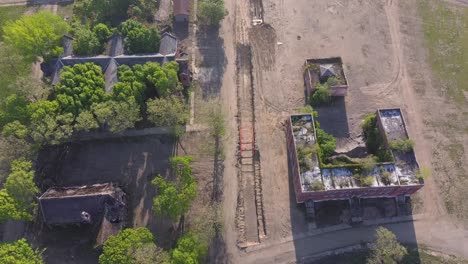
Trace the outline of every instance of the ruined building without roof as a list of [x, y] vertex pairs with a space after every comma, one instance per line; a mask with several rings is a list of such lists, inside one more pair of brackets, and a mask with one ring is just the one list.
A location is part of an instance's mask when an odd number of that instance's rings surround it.
[[[423, 186], [423, 180], [417, 177], [417, 172], [419, 168], [414, 151], [404, 152], [391, 150], [395, 162], [377, 163], [371, 171], [364, 172], [366, 177], [372, 177], [372, 182], [364, 186], [355, 178], [356, 166], [338, 165], [325, 165], [321, 163], [317, 153], [313, 153], [308, 161], [312, 165], [308, 169], [301, 169], [300, 162], [298, 158], [298, 149], [305, 147], [313, 147], [317, 140], [313, 116], [309, 114], [291, 115], [287, 123], [287, 134], [288, 156], [291, 165], [296, 199], [298, 203], [313, 201], [318, 201], [348, 199], [355, 197], [361, 198], [382, 197], [394, 197], [413, 194]], [[382, 109], [377, 111], [376, 116], [379, 129], [387, 148], [389, 148], [389, 142], [399, 139], [409, 139], [404, 119], [400, 109]], [[384, 172], [387, 178], [384, 180], [382, 176]]]

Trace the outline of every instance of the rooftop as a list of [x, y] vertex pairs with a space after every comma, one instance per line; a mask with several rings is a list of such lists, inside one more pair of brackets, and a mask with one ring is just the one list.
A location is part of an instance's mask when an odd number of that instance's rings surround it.
[[[127, 210], [124, 199], [125, 193], [118, 187], [111, 183], [105, 183], [86, 186], [72, 187], [58, 187], [48, 189], [39, 199], [39, 203], [45, 224], [56, 225], [79, 224], [84, 224], [88, 223], [93, 224], [101, 222], [103, 216], [109, 216], [106, 212], [112, 213], [115, 216], [116, 212]], [[124, 219], [118, 219], [114, 216], [110, 217], [117, 222]]]
[[190, 0], [173, 0], [173, 11], [174, 15], [189, 15], [190, 13]]

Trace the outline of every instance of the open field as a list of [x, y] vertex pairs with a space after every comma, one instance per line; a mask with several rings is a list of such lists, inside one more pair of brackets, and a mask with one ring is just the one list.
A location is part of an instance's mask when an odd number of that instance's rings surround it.
[[432, 86], [424, 85], [416, 82], [415, 89], [420, 90], [421, 101], [432, 102], [425, 105], [424, 112], [432, 114], [424, 120], [430, 132], [427, 136], [432, 142], [433, 163], [434, 177], [441, 189], [446, 207], [449, 213], [454, 215], [466, 225], [468, 217], [468, 205], [465, 201], [468, 197], [468, 184], [467, 175], [468, 157], [467, 153], [468, 145], [468, 77], [466, 73], [468, 69], [468, 7], [428, 0], [419, 3], [419, 10], [422, 17], [424, 34], [429, 53], [428, 60], [434, 72], [434, 82]]

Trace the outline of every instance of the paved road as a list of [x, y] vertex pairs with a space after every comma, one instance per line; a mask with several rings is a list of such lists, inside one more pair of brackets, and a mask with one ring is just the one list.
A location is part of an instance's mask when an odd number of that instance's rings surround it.
[[[291, 263], [291, 260], [295, 260], [300, 263], [309, 257], [317, 254], [335, 249], [372, 241], [375, 227], [358, 227], [304, 238], [272, 245], [261, 249], [246, 253], [242, 257], [243, 263], [253, 263], [257, 264], [266, 263]], [[445, 221], [422, 221], [391, 224], [385, 226], [397, 235], [398, 239], [403, 242], [410, 243], [418, 242], [428, 246], [432, 249], [446, 253], [462, 256], [468, 259], [468, 243], [465, 243], [468, 237], [468, 231], [457, 227], [452, 224]], [[416, 234], [415, 230], [428, 230], [430, 231], [422, 234]]]

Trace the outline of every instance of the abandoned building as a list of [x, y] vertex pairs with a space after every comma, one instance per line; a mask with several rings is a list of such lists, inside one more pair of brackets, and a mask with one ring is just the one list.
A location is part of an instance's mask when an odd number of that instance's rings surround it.
[[[370, 170], [362, 170], [359, 164], [345, 164], [337, 165], [325, 164], [321, 161], [317, 151], [310, 151], [309, 156], [304, 158], [304, 148], [315, 149], [317, 140], [314, 117], [310, 114], [304, 114], [292, 115], [287, 121], [287, 136], [288, 156], [290, 164], [297, 203], [305, 203], [308, 214], [313, 217], [314, 202], [333, 200], [349, 200], [352, 208], [354, 203], [359, 203], [359, 198], [378, 198], [383, 197], [399, 199], [399, 203], [406, 196], [414, 193], [423, 187], [424, 182], [417, 174], [419, 167], [413, 150], [406, 152], [389, 149], [389, 142], [400, 139], [409, 139], [404, 119], [400, 109], [381, 109], [376, 111], [377, 124], [386, 146], [393, 156], [393, 162], [375, 163]], [[368, 178], [366, 183], [359, 181], [360, 177]]]
[[114, 84], [118, 82], [117, 71], [119, 65], [126, 65], [131, 67], [137, 64], [144, 64], [148, 62], [156, 62], [162, 65], [167, 62], [176, 60], [179, 64], [179, 77], [183, 78], [183, 83], [184, 87], [190, 86], [191, 74], [188, 67], [187, 59], [178, 60], [179, 51], [177, 38], [171, 34], [166, 32], [161, 35], [159, 52], [154, 54], [126, 55], [124, 52], [124, 40], [122, 36], [118, 35], [113, 35], [109, 41], [109, 55], [101, 55], [89, 57], [74, 56], [73, 53], [72, 37], [68, 36], [64, 36], [63, 43], [64, 52], [62, 57], [51, 61], [50, 73], [52, 85], [56, 85], [60, 80], [60, 75], [61, 71], [64, 66], [72, 66], [76, 64], [91, 63], [101, 66], [105, 79], [105, 91], [110, 93]]
[[309, 59], [305, 61], [304, 79], [306, 88], [306, 92], [307, 98], [311, 96], [316, 89], [316, 84], [323, 84], [327, 83], [329, 85], [331, 96], [346, 96], [348, 88], [348, 85], [341, 58], [339, 57], [333, 57], [335, 58], [313, 59]]
[[190, 0], [174, 0], [173, 3], [173, 10], [174, 20], [177, 22], [187, 22], [189, 21], [190, 9], [190, 4], [191, 6]]
[[71, 187], [57, 187], [48, 189], [39, 199], [39, 205], [44, 223], [51, 227], [57, 226], [84, 225], [91, 225], [96, 226], [99, 230], [96, 240], [96, 244], [101, 245], [111, 235], [115, 235], [123, 228], [126, 218], [127, 205], [126, 204], [126, 195], [122, 189], [111, 183], [105, 183], [103, 184], [96, 184], [87, 186]]

